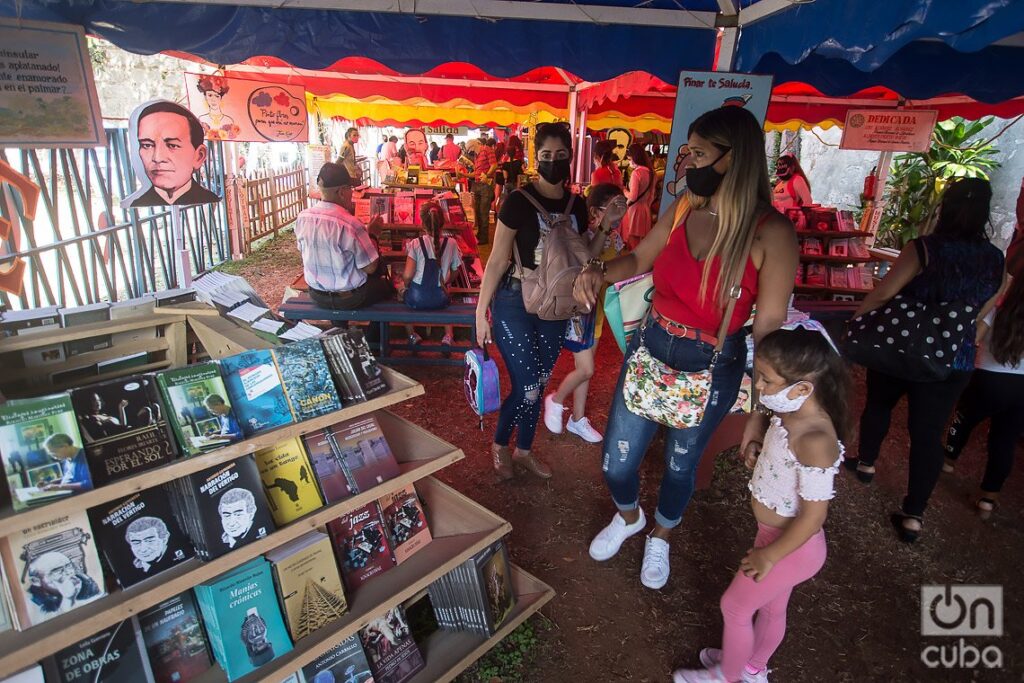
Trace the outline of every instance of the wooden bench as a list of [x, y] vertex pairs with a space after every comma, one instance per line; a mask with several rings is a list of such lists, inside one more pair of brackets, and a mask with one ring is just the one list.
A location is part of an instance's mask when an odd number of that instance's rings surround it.
[[[416, 310], [396, 301], [380, 302], [368, 307], [350, 310], [338, 310], [319, 307], [305, 292], [283, 302], [278, 311], [280, 315], [289, 320], [329, 320], [335, 322], [362, 322], [379, 325], [380, 335], [377, 347], [380, 361], [387, 363], [462, 365], [462, 359], [446, 357], [450, 353], [465, 353], [469, 345], [447, 345], [443, 344], [415, 345], [404, 343], [391, 343], [390, 324], [403, 324], [437, 326], [452, 325], [470, 327], [472, 340], [476, 337], [476, 305], [472, 303], [452, 303], [444, 309], [429, 311]], [[393, 356], [391, 352], [395, 350], [417, 352], [439, 352], [442, 356], [435, 358], [412, 356]]]

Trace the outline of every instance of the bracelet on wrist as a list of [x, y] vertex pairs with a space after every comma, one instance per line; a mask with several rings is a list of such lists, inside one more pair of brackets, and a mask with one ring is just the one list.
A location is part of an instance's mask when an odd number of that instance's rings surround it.
[[595, 267], [600, 271], [602, 275], [607, 275], [607, 266], [606, 262], [596, 258], [589, 260], [584, 269], [587, 270], [591, 269]]

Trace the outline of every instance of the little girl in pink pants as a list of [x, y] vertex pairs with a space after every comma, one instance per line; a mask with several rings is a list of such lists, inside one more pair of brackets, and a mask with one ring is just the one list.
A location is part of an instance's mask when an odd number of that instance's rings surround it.
[[680, 669], [673, 674], [674, 683], [767, 683], [768, 662], [785, 637], [787, 606], [794, 587], [814, 577], [823, 567], [827, 553], [823, 527], [829, 502], [834, 496], [833, 482], [844, 453], [838, 434], [847, 434], [849, 378], [844, 364], [825, 336], [814, 330], [798, 329], [773, 331], [758, 344], [755, 355], [755, 384], [762, 405], [774, 412], [761, 443], [754, 441], [744, 446], [747, 466], [755, 470], [749, 484], [758, 531], [754, 544], [741, 561], [740, 568], [720, 602], [724, 625], [722, 649], [706, 648], [700, 652], [701, 669]]

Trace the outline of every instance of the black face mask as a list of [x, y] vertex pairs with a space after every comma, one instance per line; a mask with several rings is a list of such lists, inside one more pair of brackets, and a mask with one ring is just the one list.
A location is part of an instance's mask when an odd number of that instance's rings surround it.
[[538, 161], [537, 166], [538, 172], [543, 179], [549, 183], [556, 185], [562, 184], [569, 179], [571, 171], [570, 167], [571, 163], [570, 159], [560, 159], [556, 160], [544, 160]]
[[777, 177], [784, 180], [789, 178], [793, 173], [792, 169], [788, 167], [783, 166], [781, 167], [777, 167], [776, 173]]
[[686, 180], [688, 190], [698, 197], [712, 197], [720, 185], [724, 175], [715, 170], [714, 165], [724, 157], [728, 150], [725, 150], [715, 161], [708, 165], [703, 167], [690, 167], [686, 169]]

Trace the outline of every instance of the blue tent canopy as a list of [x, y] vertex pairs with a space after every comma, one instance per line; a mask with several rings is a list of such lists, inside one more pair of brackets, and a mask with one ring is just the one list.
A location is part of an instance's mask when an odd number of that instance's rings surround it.
[[993, 44], [1024, 32], [1024, 0], [912, 0], [865, 2], [842, 0], [818, 0], [812, 4], [796, 6], [743, 28], [736, 60], [737, 71], [776, 74], [776, 82], [799, 81], [810, 84], [829, 96], [847, 95], [866, 87], [883, 85], [909, 98], [920, 99], [959, 92], [991, 104], [1024, 95], [1024, 41], [1012, 41], [1010, 45]]
[[[128, 51], [149, 54], [170, 50], [187, 52], [216, 64], [235, 64], [254, 56], [275, 56], [301, 68], [320, 69], [348, 56], [368, 57], [402, 73], [419, 74], [445, 62], [469, 62], [497, 77], [513, 77], [536, 67], [558, 66], [588, 81], [602, 81], [632, 70], [650, 73], [674, 83], [681, 69], [711, 69], [716, 38], [714, 30], [502, 19], [494, 21], [463, 17], [298, 9], [104, 0], [27, 0], [0, 0], [0, 15], [74, 23]], [[717, 5], [716, 0], [696, 0], [694, 7]]]

